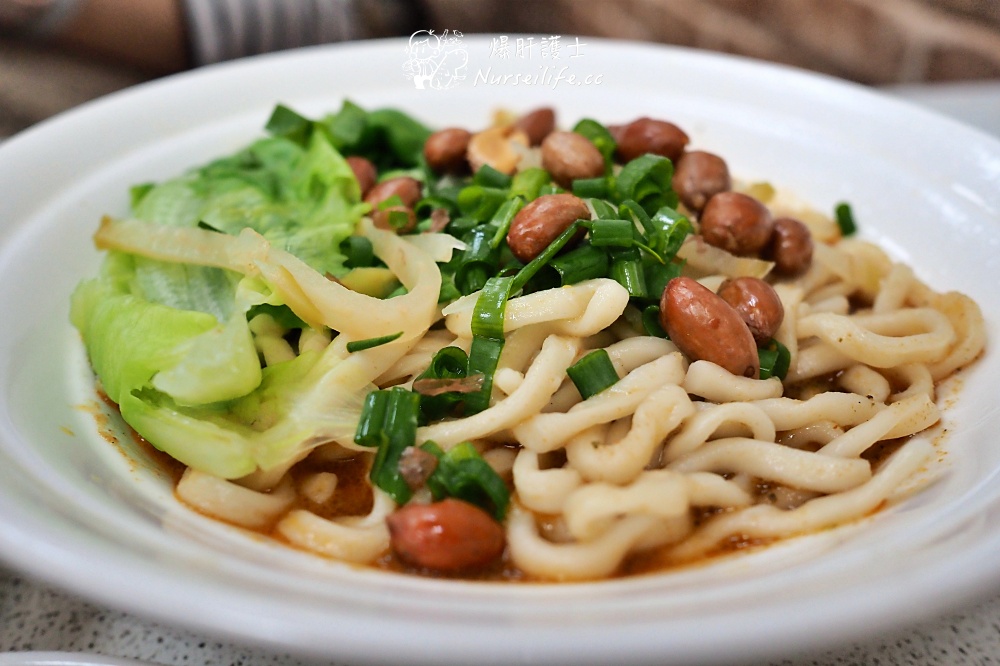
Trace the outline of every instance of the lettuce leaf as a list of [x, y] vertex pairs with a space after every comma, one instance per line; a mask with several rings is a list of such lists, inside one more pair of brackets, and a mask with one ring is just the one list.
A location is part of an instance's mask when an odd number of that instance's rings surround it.
[[[224, 268], [157, 259], [113, 250], [109, 252], [98, 276], [80, 283], [71, 298], [70, 318], [81, 334], [93, 368], [109, 398], [118, 404], [124, 420], [154, 445], [187, 465], [224, 478], [232, 478], [293, 463], [324, 438], [351, 436], [366, 386], [361, 380], [335, 382], [339, 353], [300, 355], [293, 360], [262, 369], [246, 317], [258, 307], [283, 308], [287, 306], [267, 281]], [[159, 184], [145, 184], [132, 192], [136, 219], [169, 227], [208, 229], [235, 236], [249, 226], [275, 247], [289, 252], [321, 275], [346, 274], [339, 246], [370, 207], [361, 202], [359, 186], [349, 166], [323, 132], [314, 132], [304, 146], [279, 136], [259, 140], [244, 150]]]

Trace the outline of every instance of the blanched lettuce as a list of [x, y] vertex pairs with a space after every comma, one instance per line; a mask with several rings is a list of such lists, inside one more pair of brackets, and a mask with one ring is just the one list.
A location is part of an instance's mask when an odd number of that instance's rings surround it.
[[[287, 308], [286, 303], [260, 275], [244, 275], [230, 269], [110, 251], [98, 276], [80, 283], [72, 297], [70, 319], [80, 331], [93, 368], [109, 398], [119, 405], [123, 418], [146, 440], [189, 466], [227, 479], [291, 464], [324, 438], [350, 437], [368, 383], [352, 376], [351, 363], [340, 368], [346, 354], [332, 347], [325, 354], [311, 353], [262, 369], [246, 317], [253, 308]], [[359, 186], [344, 158], [335, 150], [324, 133], [315, 132], [304, 146], [282, 137], [263, 138], [239, 153], [160, 184], [134, 188], [134, 218], [169, 227], [206, 229], [235, 236], [249, 226], [275, 247], [295, 256], [319, 274], [337, 276], [346, 273], [339, 244], [352, 233], [368, 206], [361, 202]]]

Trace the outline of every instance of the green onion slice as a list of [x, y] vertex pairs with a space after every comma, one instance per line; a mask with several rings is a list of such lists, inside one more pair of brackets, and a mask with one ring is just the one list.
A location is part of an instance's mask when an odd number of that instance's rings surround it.
[[673, 166], [670, 160], [659, 155], [645, 154], [631, 161], [623, 167], [617, 178], [617, 189], [620, 200], [634, 200], [650, 215], [664, 206], [676, 207], [678, 200], [677, 194], [673, 191], [671, 183], [673, 172]]
[[361, 351], [387, 344], [401, 337], [404, 331], [400, 331], [393, 334], [371, 338], [348, 342], [346, 348], [349, 353]]
[[784, 345], [776, 340], [771, 339], [768, 343], [758, 349], [758, 353], [760, 364], [760, 379], [767, 379], [771, 377], [777, 377], [782, 380], [786, 378], [790, 363], [790, 352]]
[[843, 237], [851, 236], [857, 232], [857, 228], [850, 203], [842, 202], [835, 206], [835, 215], [838, 226]]
[[367, 447], [378, 447], [369, 477], [375, 485], [389, 494], [397, 504], [405, 504], [411, 497], [412, 491], [399, 471], [399, 460], [404, 449], [415, 444], [421, 395], [398, 387], [389, 389], [372, 391], [366, 397], [354, 439], [356, 444]]
[[538, 197], [542, 188], [551, 183], [551, 177], [547, 171], [539, 167], [532, 167], [516, 173], [513, 177], [510, 187], [509, 197], [520, 197], [529, 202]]
[[598, 349], [589, 353], [567, 369], [567, 373], [579, 391], [584, 400], [603, 391], [616, 383], [620, 379], [606, 350]]
[[438, 459], [438, 465], [433, 473], [427, 480], [427, 485], [436, 501], [448, 497], [455, 497], [480, 507], [492, 514], [498, 522], [502, 522], [509, 506], [510, 492], [502, 479], [479, 454], [470, 442], [462, 442], [445, 453], [436, 443], [430, 441], [420, 445], [421, 449], [432, 454]]

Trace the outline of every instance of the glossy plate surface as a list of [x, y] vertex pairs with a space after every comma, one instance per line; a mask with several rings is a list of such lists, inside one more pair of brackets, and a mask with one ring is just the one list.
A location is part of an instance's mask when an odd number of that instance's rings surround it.
[[[0, 144], [0, 537], [0, 557], [16, 568], [108, 605], [237, 641], [352, 663], [647, 663], [716, 662], [773, 656], [869, 635], [942, 612], [1000, 585], [1000, 459], [996, 335], [1000, 241], [1000, 142], [961, 125], [858, 87], [784, 68], [684, 50], [593, 40], [545, 59], [537, 46], [529, 57], [499, 59], [489, 38], [466, 38], [424, 58], [441, 65], [421, 91], [404, 74], [416, 56], [405, 41], [377, 42], [280, 54], [185, 74], [111, 95]], [[98, 429], [92, 378], [67, 315], [68, 293], [100, 263], [90, 239], [102, 214], [126, 214], [130, 184], [165, 178], [243, 146], [259, 134], [275, 102], [282, 101], [311, 116], [337, 109], [346, 96], [365, 107], [395, 105], [434, 125], [484, 126], [493, 110], [556, 106], [563, 126], [587, 115], [613, 124], [644, 115], [669, 119], [689, 131], [693, 146], [720, 153], [742, 180], [767, 180], [825, 211], [850, 200], [865, 235], [879, 242], [938, 290], [959, 289], [978, 299], [991, 326], [989, 350], [981, 361], [944, 392], [946, 434], [935, 435], [941, 458], [924, 476], [925, 490], [859, 524], [787, 542], [746, 556], [656, 576], [578, 585], [489, 585], [404, 577], [328, 562], [253, 538], [199, 517], [177, 504], [166, 479], [113, 423]]]

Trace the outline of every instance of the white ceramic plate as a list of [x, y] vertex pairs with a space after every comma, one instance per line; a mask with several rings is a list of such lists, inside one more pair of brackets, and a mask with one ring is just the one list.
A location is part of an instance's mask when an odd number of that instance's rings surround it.
[[0, 654], [0, 666], [153, 666], [146, 662], [142, 662], [126, 659], [121, 659], [94, 654], [62, 652], [14, 652]]
[[[767, 179], [827, 211], [839, 200], [851, 201], [863, 229], [939, 289], [960, 289], [976, 298], [995, 327], [1000, 298], [995, 286], [1000, 252], [1000, 143], [963, 126], [862, 89], [796, 71], [692, 51], [588, 40], [574, 53], [565, 39], [557, 62], [534, 50], [531, 57], [500, 59], [489, 39], [466, 39], [458, 46], [469, 58], [465, 81], [450, 89], [417, 89], [405, 76], [406, 42], [390, 41], [287, 53], [194, 72], [110, 96], [22, 134], [0, 146], [0, 465], [0, 554], [11, 565], [100, 602], [229, 639], [348, 662], [455, 664], [712, 662], [774, 656], [865, 636], [927, 617], [995, 588], [1000, 580], [1000, 483], [1000, 415], [997, 410], [998, 339], [991, 327], [990, 352], [962, 379], [963, 389], [946, 411], [948, 431], [930, 488], [860, 524], [788, 542], [741, 558], [658, 576], [578, 585], [505, 585], [446, 582], [385, 574], [322, 560], [251, 538], [195, 515], [175, 503], [167, 481], [140, 457], [127, 457], [99, 436], [92, 414], [93, 385], [76, 336], [67, 322], [67, 297], [78, 280], [94, 272], [100, 259], [89, 240], [102, 213], [125, 214], [129, 184], [168, 177], [256, 138], [276, 100], [313, 115], [338, 108], [345, 95], [364, 106], [396, 105], [435, 125], [480, 126], [497, 106], [523, 110], [552, 103], [566, 124], [586, 114], [613, 123], [644, 115], [672, 119], [690, 132], [694, 146], [720, 152], [743, 179]], [[554, 81], [562, 66], [580, 82]], [[490, 77], [503, 69], [521, 77], [495, 81]]]

